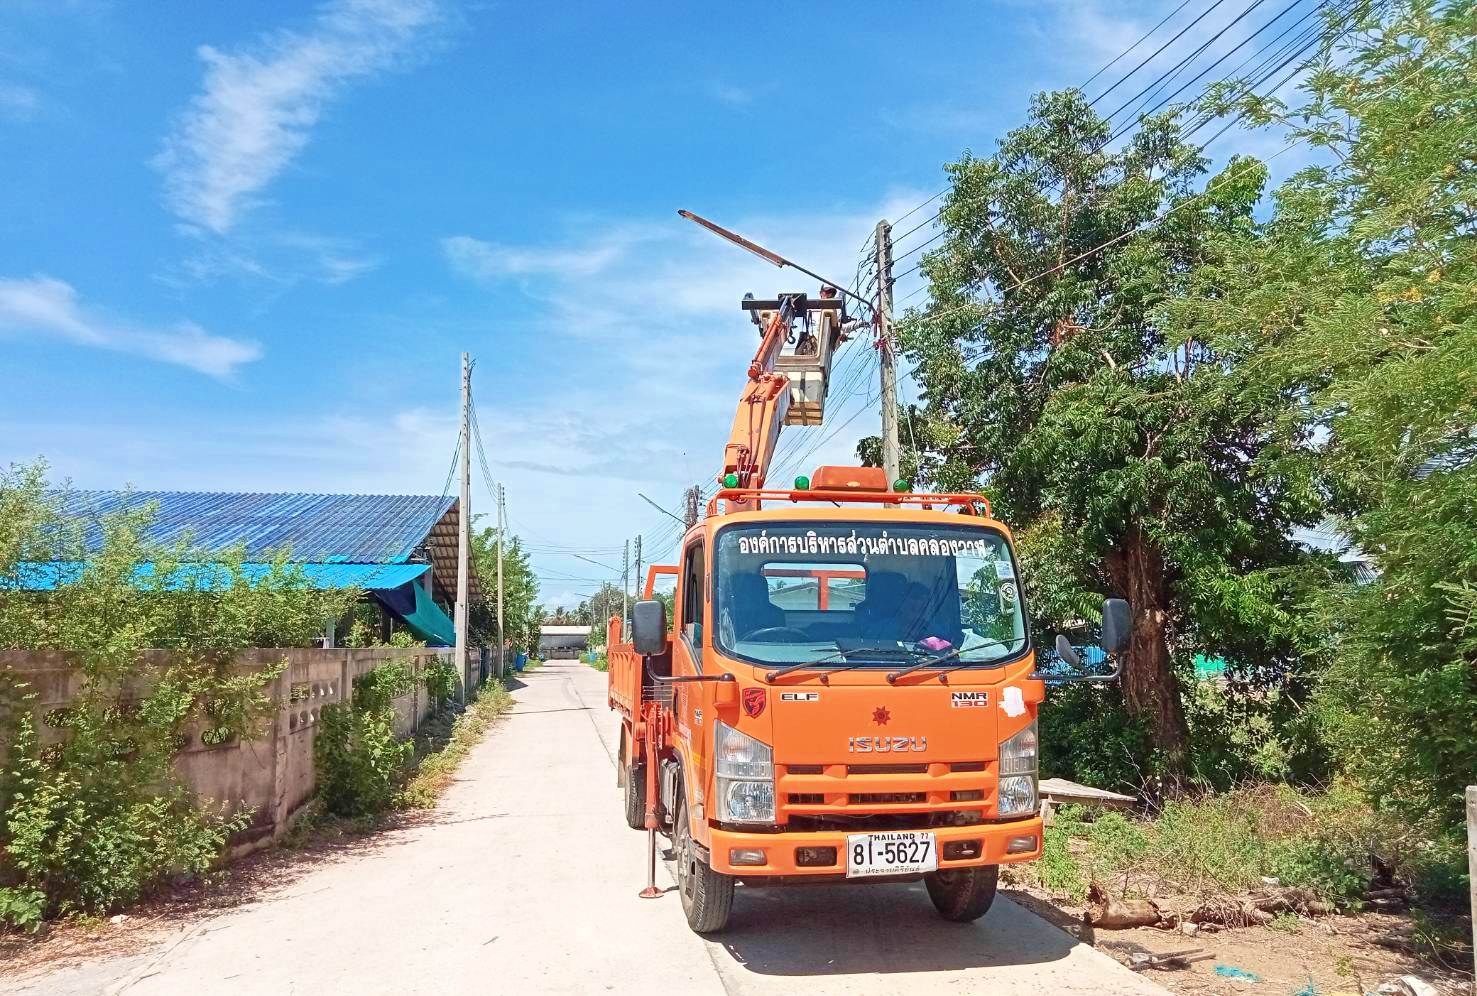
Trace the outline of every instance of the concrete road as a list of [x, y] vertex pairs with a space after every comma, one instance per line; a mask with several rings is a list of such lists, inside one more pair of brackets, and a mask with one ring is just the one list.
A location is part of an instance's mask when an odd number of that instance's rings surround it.
[[[613, 768], [617, 723], [605, 707], [604, 676], [577, 662], [559, 660], [526, 677], [513, 713], [468, 760], [438, 810], [426, 824], [392, 832], [366, 852], [316, 869], [273, 898], [203, 921], [150, 952], [18, 982], [0, 992], [154, 994], [345, 992], [370, 994], [545, 993], [791, 994], [862, 993], [1123, 994], [1160, 994], [1164, 991], [1004, 898], [976, 925], [952, 925], [937, 918], [921, 884], [740, 891], [730, 927], [719, 940], [706, 941], [687, 930], [676, 894], [642, 901], [645, 834], [624, 827]], [[663, 867], [659, 884], [672, 887], [671, 871]]]

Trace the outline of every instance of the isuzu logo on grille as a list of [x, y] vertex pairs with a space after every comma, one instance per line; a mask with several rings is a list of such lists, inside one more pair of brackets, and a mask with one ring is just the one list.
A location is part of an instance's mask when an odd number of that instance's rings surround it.
[[920, 737], [902, 736], [860, 736], [848, 738], [848, 751], [855, 753], [922, 752], [927, 750], [927, 736]]

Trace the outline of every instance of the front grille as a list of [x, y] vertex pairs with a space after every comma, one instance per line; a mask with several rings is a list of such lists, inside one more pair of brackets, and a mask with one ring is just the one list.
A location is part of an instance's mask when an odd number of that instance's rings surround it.
[[921, 830], [976, 825], [985, 822], [979, 810], [951, 810], [929, 812], [890, 814], [862, 814], [792, 815], [784, 829], [791, 832], [850, 832], [900, 830]]
[[894, 793], [857, 793], [848, 795], [848, 804], [856, 806], [867, 805], [890, 805], [923, 803], [927, 801], [927, 792], [896, 792]]
[[847, 771], [848, 775], [869, 774], [926, 774], [930, 768], [925, 762], [915, 764], [847, 764]]
[[906, 762], [875, 763], [782, 764], [776, 786], [785, 826], [791, 830], [906, 830], [979, 824], [992, 803], [997, 786], [993, 763], [985, 761], [929, 761], [909, 758]]

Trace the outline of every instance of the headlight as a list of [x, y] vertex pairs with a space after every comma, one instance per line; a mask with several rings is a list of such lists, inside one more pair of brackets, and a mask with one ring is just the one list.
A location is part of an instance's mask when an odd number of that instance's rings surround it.
[[1033, 813], [1037, 807], [1035, 776], [1016, 775], [1001, 778], [999, 782], [998, 797], [998, 815], [1003, 816], [1019, 815]]
[[1038, 770], [1038, 743], [1037, 726], [1034, 720], [1031, 724], [1001, 744], [999, 753], [1000, 771], [1001, 775], [1030, 774], [1034, 775]]
[[1037, 779], [1039, 760], [1039, 740], [1035, 721], [1001, 744], [999, 754], [998, 816], [1032, 814], [1037, 808]]
[[715, 752], [719, 811], [724, 822], [747, 823], [773, 822], [775, 818], [775, 799], [773, 777], [772, 748], [719, 721], [715, 725]]

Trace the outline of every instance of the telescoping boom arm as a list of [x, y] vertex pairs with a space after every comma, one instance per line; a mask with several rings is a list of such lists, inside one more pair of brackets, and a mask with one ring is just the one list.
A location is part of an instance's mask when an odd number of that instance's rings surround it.
[[[686, 210], [679, 214], [778, 267], [792, 267], [822, 282], [817, 299], [802, 293], [786, 293], [773, 300], [757, 300], [747, 295], [742, 304], [761, 331], [760, 344], [748, 369], [748, 380], [741, 395], [718, 479], [727, 488], [758, 489], [764, 487], [780, 433], [785, 425], [821, 425], [834, 350], [844, 339], [847, 327], [844, 297], [857, 296], [781, 256]], [[728, 512], [754, 507], [754, 502], [729, 500]], [[802, 327], [796, 339], [796, 322]]]

